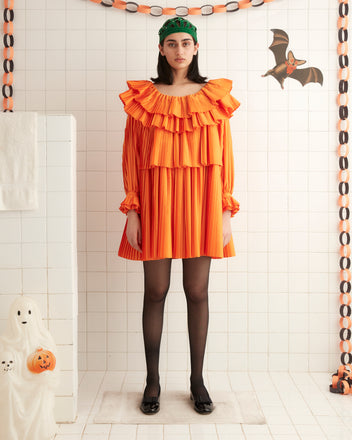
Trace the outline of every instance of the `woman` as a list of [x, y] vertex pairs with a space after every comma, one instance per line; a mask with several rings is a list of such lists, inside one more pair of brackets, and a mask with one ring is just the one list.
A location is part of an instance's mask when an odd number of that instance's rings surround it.
[[183, 258], [183, 284], [187, 302], [188, 326], [191, 357], [190, 389], [195, 411], [207, 415], [213, 411], [213, 403], [204, 385], [202, 373], [209, 317], [208, 304], [208, 282], [211, 259], [235, 256], [231, 230], [230, 218], [239, 210], [239, 204], [232, 196], [234, 173], [232, 146], [229, 118], [239, 105], [238, 101], [229, 94], [233, 83], [226, 79], [209, 80], [199, 75], [197, 30], [195, 26], [179, 16], [166, 21], [159, 31], [159, 46], [158, 77], [149, 81], [126, 81], [130, 89], [120, 95], [127, 117], [123, 150], [123, 172], [126, 197], [119, 209], [128, 216], [119, 251], [119, 256], [130, 259], [143, 261], [144, 275], [143, 331], [147, 371], [146, 385], [140, 409], [146, 414], [154, 414], [160, 410], [159, 357], [165, 299], [169, 288], [171, 261], [175, 258]]

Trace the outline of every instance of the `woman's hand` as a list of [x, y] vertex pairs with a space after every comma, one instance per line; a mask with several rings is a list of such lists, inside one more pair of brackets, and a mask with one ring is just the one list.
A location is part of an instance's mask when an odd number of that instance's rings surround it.
[[127, 214], [128, 219], [127, 224], [126, 233], [127, 239], [131, 246], [135, 249], [140, 252], [142, 252], [141, 245], [142, 245], [142, 241], [141, 224], [139, 216], [135, 210], [129, 210]]
[[222, 215], [223, 225], [223, 247], [225, 247], [230, 241], [232, 236], [231, 223], [231, 211], [227, 210], [225, 211], [224, 211]]

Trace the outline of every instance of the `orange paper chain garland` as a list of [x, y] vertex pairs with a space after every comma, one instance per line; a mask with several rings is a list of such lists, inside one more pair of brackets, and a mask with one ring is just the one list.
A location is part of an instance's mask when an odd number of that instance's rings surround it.
[[4, 112], [10, 111], [11, 113], [13, 110], [13, 97], [12, 99], [13, 91], [13, 76], [14, 64], [13, 60], [14, 50], [13, 22], [14, 16], [14, 0], [4, 0], [4, 11], [3, 15], [4, 19], [3, 33], [4, 31], [3, 44], [4, 42], [3, 59], [4, 57], [3, 66], [4, 71], [3, 78], [3, 84], [2, 88], [3, 102], [3, 106]]
[[349, 201], [349, 179], [350, 175], [348, 167], [349, 140], [348, 101], [348, 81], [349, 77], [348, 42], [348, 15], [349, 9], [348, 0], [339, 0], [338, 16], [338, 46], [337, 50], [338, 54], [339, 70], [339, 93], [337, 98], [337, 102], [339, 106], [339, 120], [337, 126], [339, 133], [339, 141], [338, 152], [340, 169], [338, 175], [338, 179], [339, 183], [338, 187], [339, 193], [338, 201], [339, 207], [339, 225], [340, 259], [339, 263], [340, 269], [340, 317], [339, 321], [340, 329], [340, 341], [339, 346], [341, 353], [341, 365], [333, 376], [330, 391], [334, 393], [347, 394], [352, 393], [352, 357], [351, 330], [352, 324], [351, 317], [351, 262], [350, 257], [351, 253], [350, 242], [350, 225], [349, 218], [350, 214]]
[[137, 12], [152, 15], [150, 16], [173, 15], [183, 17], [190, 15], [201, 15], [206, 16], [214, 14], [212, 13], [234, 12], [245, 8], [262, 6], [264, 3], [268, 3], [275, 0], [249, 0], [231, 1], [225, 4], [213, 5], [206, 4], [200, 7], [193, 7], [189, 8], [185, 6], [179, 6], [172, 8], [168, 7], [156, 6], [140, 5], [133, 1], [113, 0], [89, 0], [107, 7], [113, 7], [117, 9], [121, 9], [131, 13], [135, 13]]

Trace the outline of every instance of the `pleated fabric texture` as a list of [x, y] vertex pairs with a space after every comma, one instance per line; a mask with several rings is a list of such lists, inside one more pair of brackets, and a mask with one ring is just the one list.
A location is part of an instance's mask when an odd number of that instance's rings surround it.
[[134, 249], [128, 242], [126, 235], [127, 220], [117, 255], [132, 260], [154, 260], [166, 258], [192, 258], [202, 256], [219, 258], [235, 256], [233, 238], [227, 246], [223, 247], [222, 224], [222, 212], [230, 209], [232, 217], [239, 209], [239, 204], [232, 196], [234, 180], [234, 164], [231, 133], [229, 119], [240, 104], [230, 93], [233, 81], [223, 78], [208, 81], [197, 93], [180, 97], [166, 95], [158, 91], [152, 82], [147, 80], [127, 81], [129, 89], [119, 95], [127, 115], [122, 159], [124, 184], [126, 196], [119, 208], [125, 214], [132, 208], [140, 215], [142, 230], [142, 254]]

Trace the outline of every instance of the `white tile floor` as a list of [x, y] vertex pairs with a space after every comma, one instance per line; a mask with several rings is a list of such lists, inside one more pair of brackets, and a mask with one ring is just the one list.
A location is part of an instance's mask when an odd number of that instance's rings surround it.
[[[212, 390], [228, 390], [237, 391], [254, 390], [267, 421], [267, 425], [223, 424], [192, 424], [176, 425], [141, 424], [136, 425], [114, 424], [94, 424], [93, 419], [99, 408], [103, 391], [108, 390], [140, 390], [142, 395], [145, 374], [137, 372], [81, 372], [80, 377], [78, 418], [76, 423], [59, 425], [59, 433], [54, 440], [271, 440], [352, 440], [352, 395], [338, 395], [330, 393], [331, 374], [321, 373], [250, 372], [246, 373], [209, 373], [204, 376], [210, 396]], [[188, 395], [189, 374], [176, 372], [161, 374], [162, 393], [171, 388], [175, 389], [175, 384]]]

